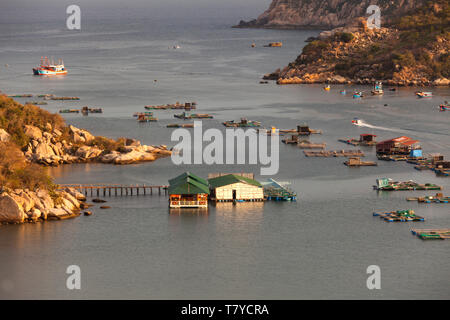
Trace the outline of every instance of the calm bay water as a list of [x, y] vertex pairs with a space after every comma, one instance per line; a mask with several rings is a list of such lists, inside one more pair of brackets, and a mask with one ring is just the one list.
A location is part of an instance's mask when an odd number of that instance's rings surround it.
[[[169, 213], [165, 196], [122, 197], [107, 199], [110, 210], [93, 209], [94, 215], [61, 222], [6, 226], [0, 228], [0, 298], [79, 298], [172, 299], [176, 298], [327, 299], [410, 299], [448, 299], [450, 295], [450, 272], [448, 268], [450, 241], [424, 242], [412, 236], [408, 229], [415, 227], [450, 227], [449, 205], [422, 205], [406, 202], [405, 197], [434, 194], [430, 192], [377, 193], [371, 189], [377, 177], [436, 183], [443, 186], [445, 195], [450, 191], [450, 179], [437, 177], [429, 171], [419, 172], [407, 163], [379, 162], [379, 166], [356, 169], [344, 167], [342, 159], [307, 159], [299, 148], [280, 144], [280, 172], [273, 178], [288, 182], [299, 195], [299, 201], [292, 203], [248, 203], [211, 206], [206, 214], [193, 211]], [[134, 13], [124, 18], [89, 16], [81, 32], [68, 32], [63, 21], [3, 24], [0, 33], [0, 90], [9, 94], [26, 93], [81, 97], [79, 102], [51, 102], [42, 108], [52, 111], [87, 105], [105, 109], [102, 115], [66, 115], [67, 123], [89, 130], [96, 135], [137, 138], [144, 143], [173, 145], [167, 124], [174, 122], [173, 111], [156, 111], [159, 122], [140, 126], [131, 115], [149, 104], [172, 103], [176, 101], [198, 101], [198, 112], [213, 113], [215, 119], [202, 122], [205, 128], [222, 128], [221, 122], [242, 117], [260, 121], [265, 127], [292, 128], [304, 122], [325, 133], [310, 139], [326, 142], [329, 149], [348, 149], [337, 138], [356, 137], [361, 133], [375, 133], [379, 140], [405, 135], [421, 140], [425, 153], [439, 152], [450, 158], [450, 114], [438, 112], [437, 106], [449, 97], [449, 89], [435, 87], [433, 99], [417, 100], [412, 87], [357, 101], [339, 94], [340, 90], [370, 89], [366, 87], [333, 86], [331, 92], [325, 92], [320, 85], [259, 85], [261, 75], [286, 65], [298, 55], [306, 39], [319, 31], [288, 31], [232, 29], [228, 27], [240, 18], [232, 16], [218, 19], [197, 19], [193, 16], [169, 20], [150, 15], [146, 17]], [[61, 166], [50, 171], [58, 183], [126, 183], [166, 184], [167, 180], [187, 170], [204, 177], [211, 172], [259, 172], [259, 166], [174, 166], [169, 158], [154, 162], [125, 166], [82, 164]], [[63, 57], [69, 73], [66, 77], [40, 78], [31, 76], [31, 69], [42, 55]], [[372, 211], [412, 208], [428, 220], [420, 224], [389, 224], [372, 217]], [[66, 266], [78, 264], [82, 271], [82, 290], [75, 292], [65, 289]], [[381, 266], [383, 289], [371, 291], [366, 288], [366, 268], [373, 264]], [[351, 120], [358, 116], [377, 128], [352, 126]], [[283, 41], [283, 48], [262, 48], [270, 41]], [[364, 149], [368, 160], [376, 159], [373, 149]], [[258, 48], [249, 47], [254, 41]]]

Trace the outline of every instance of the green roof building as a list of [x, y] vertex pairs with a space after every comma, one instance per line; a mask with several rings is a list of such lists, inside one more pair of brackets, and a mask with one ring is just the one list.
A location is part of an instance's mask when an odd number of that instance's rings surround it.
[[229, 174], [209, 179], [208, 181], [211, 191], [211, 199], [219, 202], [226, 201], [264, 201], [264, 193], [262, 185], [256, 180], [234, 174]]
[[207, 208], [208, 204], [208, 196], [210, 192], [208, 182], [204, 179], [197, 176], [189, 172], [186, 172], [168, 181], [169, 185], [168, 191], [169, 195], [169, 204], [170, 208]]

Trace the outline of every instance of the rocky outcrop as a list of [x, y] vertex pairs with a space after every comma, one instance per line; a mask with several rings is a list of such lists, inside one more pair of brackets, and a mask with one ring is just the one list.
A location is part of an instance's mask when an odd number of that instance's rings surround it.
[[59, 220], [76, 217], [80, 215], [80, 207], [82, 207], [82, 201], [86, 200], [85, 196], [72, 188], [67, 188], [62, 191], [56, 191], [52, 199], [48, 191], [44, 190], [33, 191], [20, 189], [14, 190], [3, 190], [0, 194], [0, 224], [32, 222], [51, 220]]
[[386, 0], [325, 0], [321, 1], [301, 0], [273, 0], [269, 8], [262, 14], [258, 18], [248, 22], [242, 21], [236, 27], [247, 28], [251, 27], [258, 28], [282, 28], [286, 29], [299, 28], [333, 28], [346, 25], [356, 18], [365, 16], [367, 8], [371, 5], [378, 5], [381, 10], [382, 23], [388, 23], [394, 18], [422, 5], [427, 0], [400, 0], [396, 1]]
[[95, 145], [90, 145], [95, 140], [95, 136], [85, 130], [77, 128], [73, 126], [69, 126], [70, 142], [62, 139], [62, 132], [57, 129], [53, 129], [49, 123], [45, 131], [30, 125], [25, 126], [25, 134], [29, 137], [30, 141], [24, 153], [27, 160], [44, 165], [55, 166], [62, 164], [93, 162], [120, 164], [128, 164], [147, 161], [153, 161], [161, 157], [169, 156], [171, 153], [165, 145], [157, 146], [149, 146], [143, 145], [138, 141], [131, 139], [126, 139], [126, 145], [120, 148], [120, 151], [110, 151], [102, 149]]
[[25, 219], [25, 215], [21, 207], [15, 200], [15, 199], [10, 196], [6, 194], [0, 196], [0, 223], [22, 223]]
[[10, 140], [10, 136], [5, 130], [0, 128], [0, 142], [8, 142]]
[[[264, 79], [276, 80], [278, 84], [305, 84], [318, 83], [341, 84], [373, 84], [376, 80], [388, 85], [399, 86], [450, 86], [450, 80], [441, 75], [449, 73], [444, 62], [450, 49], [450, 38], [438, 34], [423, 44], [406, 43], [402, 39], [415, 33], [393, 28], [367, 29], [366, 19], [359, 19], [358, 25], [338, 28], [320, 33], [317, 39], [308, 44], [296, 60], [281, 70], [265, 75]], [[436, 73], [437, 66], [441, 66], [442, 74]]]

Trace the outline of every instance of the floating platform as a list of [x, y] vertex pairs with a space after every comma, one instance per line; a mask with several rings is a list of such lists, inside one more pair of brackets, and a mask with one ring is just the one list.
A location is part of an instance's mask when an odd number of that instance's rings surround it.
[[157, 105], [146, 105], [144, 108], [148, 110], [166, 110], [170, 109], [175, 110], [179, 109], [190, 110], [196, 109], [197, 103], [195, 102], [187, 102], [183, 104], [176, 102], [175, 104]]
[[413, 159], [406, 155], [377, 155], [378, 160], [389, 161], [407, 161]]
[[434, 196], [427, 196], [421, 197], [407, 198], [407, 201], [417, 201], [420, 203], [428, 203], [426, 204], [433, 203], [450, 203], [450, 196], [443, 196], [443, 194], [442, 193], [438, 193]]
[[326, 145], [326, 143], [313, 143], [307, 140], [300, 140], [302, 141], [298, 141], [297, 146], [302, 149], [325, 149]]
[[16, 98], [22, 98], [26, 97], [29, 98], [34, 96], [31, 94], [17, 94], [15, 95], [10, 95], [7, 97]]
[[50, 96], [50, 99], [53, 100], [80, 100], [80, 98], [78, 97], [62, 97]]
[[187, 114], [184, 112], [181, 114], [175, 114], [174, 116], [175, 118], [186, 119], [212, 119], [213, 117], [212, 115], [208, 114]]
[[401, 182], [395, 182], [385, 178], [383, 179], [377, 179], [377, 185], [373, 189], [380, 191], [404, 191], [427, 190], [441, 190], [442, 187], [431, 183], [421, 184], [413, 181]]
[[25, 103], [25, 104], [40, 105], [47, 105], [48, 103], [44, 101], [28, 101], [26, 102]]
[[103, 112], [102, 108], [90, 108], [86, 106], [84, 106], [81, 110], [81, 112], [85, 115], [89, 114], [90, 113], [103, 113]]
[[425, 221], [425, 218], [416, 215], [413, 210], [396, 210], [398, 211], [380, 213], [374, 212], [373, 211], [373, 216], [378, 216], [382, 219], [387, 222], [407, 222], [412, 221], [417, 222], [421, 222]]
[[188, 124], [169, 124], [168, 123], [167, 128], [193, 128], [194, 126], [193, 122]]
[[224, 125], [227, 127], [258, 127], [262, 124], [260, 122], [251, 120], [247, 120], [246, 118], [241, 118], [240, 122], [236, 122], [233, 120], [223, 122], [223, 126]]
[[370, 166], [375, 166], [379, 165], [375, 162], [371, 161], [363, 161], [358, 157], [352, 157], [343, 163], [346, 165], [350, 167]]
[[78, 113], [81, 111], [78, 109], [62, 109], [64, 110], [59, 110], [59, 113]]
[[303, 151], [306, 157], [363, 157], [366, 155], [360, 150], [347, 150], [327, 151], [307, 151], [305, 150]]
[[378, 143], [375, 139], [376, 135], [368, 134], [361, 134], [359, 139], [355, 138], [351, 138], [347, 139], [346, 138], [340, 139], [337, 140], [341, 142], [351, 145], [356, 146], [374, 146]]
[[450, 239], [450, 229], [413, 229], [412, 228], [411, 233], [416, 236], [423, 240], [441, 240]]
[[262, 183], [264, 187], [264, 196], [265, 200], [270, 201], [297, 201], [297, 194], [292, 190], [286, 186], [287, 182], [278, 182], [271, 178], [267, 181], [269, 182]]

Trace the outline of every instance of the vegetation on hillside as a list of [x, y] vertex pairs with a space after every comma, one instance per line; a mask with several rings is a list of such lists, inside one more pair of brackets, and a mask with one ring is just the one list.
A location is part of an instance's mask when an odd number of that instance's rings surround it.
[[[394, 73], [406, 69], [411, 69], [422, 76], [430, 80], [441, 78], [450, 78], [450, 56], [448, 46], [450, 39], [450, 2], [446, 0], [427, 1], [423, 6], [404, 16], [396, 19], [388, 27], [399, 31], [394, 36], [387, 39], [373, 37], [368, 41], [371, 45], [361, 45], [361, 41], [352, 44], [355, 40], [355, 36], [347, 32], [336, 33], [330, 38], [313, 41], [305, 46], [302, 53], [293, 65], [297, 66], [317, 61], [324, 61], [335, 66], [334, 73], [349, 78], [358, 78], [361, 74], [361, 70], [370, 69], [371, 76], [377, 79], [384, 80], [393, 79]], [[335, 56], [329, 52], [342, 50], [342, 55]]]
[[[19, 188], [26, 188], [32, 190], [39, 188], [47, 189], [51, 192], [54, 188], [51, 177], [47, 173], [47, 168], [27, 161], [23, 153], [27, 149], [30, 139], [25, 133], [25, 125], [31, 125], [37, 127], [43, 132], [47, 132], [51, 133], [55, 128], [61, 132], [60, 136], [53, 137], [60, 142], [65, 141], [71, 144], [75, 150], [84, 144], [74, 142], [68, 126], [67, 127], [64, 120], [59, 114], [53, 114], [34, 105], [23, 105], [6, 96], [0, 94], [0, 129], [4, 129], [10, 136], [9, 142], [0, 142], [0, 190], [4, 187], [16, 189]], [[124, 145], [124, 138], [115, 140], [98, 136], [88, 143], [91, 146], [96, 146], [101, 149], [109, 152], [120, 150]]]

